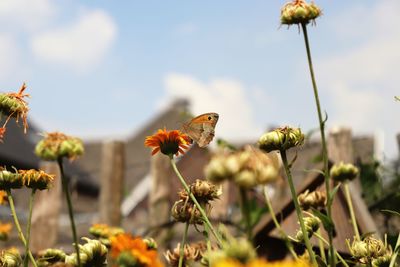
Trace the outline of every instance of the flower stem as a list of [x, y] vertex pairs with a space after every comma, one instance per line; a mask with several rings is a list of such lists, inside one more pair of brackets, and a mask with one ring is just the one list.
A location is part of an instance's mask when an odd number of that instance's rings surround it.
[[62, 184], [64, 193], [66, 197], [69, 215], [70, 221], [73, 237], [75, 250], [77, 255], [77, 261], [78, 267], [80, 267], [81, 266], [79, 249], [75, 223], [74, 221], [74, 217], [72, 203], [70, 196], [69, 188], [68, 186], [68, 182], [65, 176], [62, 162], [62, 158], [58, 158], [57, 162], [58, 162], [59, 167], [61, 176]]
[[[207, 225], [207, 224], [204, 225], [205, 231], [204, 229], [206, 239], [207, 249], [208, 255], [212, 254], [211, 253], [212, 248], [211, 247], [211, 242], [209, 236], [209, 229]], [[208, 266], [211, 266], [212, 265], [210, 257], [208, 257]]]
[[[345, 267], [349, 267], [349, 266], [342, 256], [336, 251], [335, 252], [336, 255], [343, 264]], [[329, 243], [318, 233], [314, 233], [314, 234], [319, 240], [327, 245], [329, 245]]]
[[352, 224], [355, 236], [356, 236], [356, 239], [360, 241], [361, 239], [357, 224], [356, 219], [354, 213], [353, 206], [350, 194], [349, 186], [348, 182], [345, 182], [344, 184], [344, 188], [346, 200], [349, 210]]
[[293, 180], [289, 166], [286, 153], [286, 150], [282, 150], [280, 151], [285, 170], [287, 177], [293, 200], [300, 226], [303, 233], [304, 241], [305, 244], [309, 254], [310, 255], [311, 263], [315, 265], [317, 264], [316, 258], [311, 245], [305, 225], [303, 215], [298, 202], [297, 195], [293, 182]]
[[[13, 218], [16, 226], [19, 237], [25, 247], [27, 246], [27, 242], [23, 234], [19, 221], [17, 216], [13, 199], [11, 192], [11, 190], [6, 190], [7, 194], [8, 200]], [[28, 254], [24, 256], [27, 257], [29, 257], [34, 267], [37, 267], [37, 265], [33, 256], [31, 252], [28, 247]]]
[[[324, 245], [322, 240], [319, 239], [318, 242], [319, 240], [319, 246], [321, 258], [326, 262], [326, 258]], [[317, 231], [318, 235], [321, 235], [321, 230], [320, 227]]]
[[[27, 223], [26, 236], [25, 255], [28, 255], [29, 253], [30, 236], [31, 224], [32, 213], [33, 207], [34, 197], [36, 190], [37, 189], [32, 189], [29, 201], [29, 215]], [[24, 262], [24, 267], [28, 267], [28, 257], [25, 257]]]
[[287, 235], [283, 230], [280, 225], [277, 219], [274, 211], [272, 207], [271, 201], [266, 190], [266, 186], [264, 186], [264, 195], [268, 209], [275, 226], [284, 240], [285, 242], [285, 244], [289, 251], [292, 255], [294, 259], [298, 259], [298, 257], [293, 248], [292, 244], [289, 239]]
[[183, 235], [182, 240], [180, 247], [180, 255], [178, 267], [182, 267], [184, 256], [184, 250], [187, 237], [189, 225], [189, 222], [186, 222], [185, 225], [185, 230]]
[[241, 187], [239, 188], [241, 199], [241, 206], [242, 214], [246, 227], [246, 231], [247, 237], [250, 242], [252, 242], [252, 228], [250, 215], [249, 204], [246, 189], [245, 189]]
[[[328, 163], [328, 155], [326, 142], [325, 135], [325, 123], [323, 119], [322, 115], [317, 86], [314, 73], [309, 42], [308, 38], [307, 27], [308, 26], [304, 23], [301, 24], [302, 27], [307, 55], [308, 62], [312, 83], [315, 100], [318, 115], [320, 130], [322, 149], [322, 154], [324, 170], [325, 186], [327, 194], [328, 199], [327, 203], [327, 213], [328, 217], [332, 219], [332, 213], [331, 211], [332, 201], [330, 193], [329, 168]], [[329, 243], [330, 257], [330, 266], [334, 267], [336, 262], [333, 243], [333, 231], [331, 228], [328, 232]]]
[[208, 218], [204, 210], [199, 203], [193, 194], [190, 190], [186, 182], [178, 170], [174, 159], [173, 156], [170, 156], [170, 161], [174, 171], [178, 177], [181, 183], [196, 206], [199, 210], [205, 222], [215, 237], [219, 245], [223, 245], [220, 237], [218, 233], [216, 232]]
[[390, 262], [389, 267], [394, 267], [395, 265], [397, 256], [399, 252], [400, 246], [400, 233], [399, 233], [395, 247], [393, 251], [393, 254]]

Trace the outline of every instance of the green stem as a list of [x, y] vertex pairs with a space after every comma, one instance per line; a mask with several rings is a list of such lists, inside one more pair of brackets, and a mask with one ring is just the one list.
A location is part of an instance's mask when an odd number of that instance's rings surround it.
[[251, 242], [252, 242], [252, 228], [250, 214], [248, 199], [246, 189], [245, 189], [241, 187], [239, 188], [241, 199], [241, 206], [242, 214], [246, 227], [246, 231], [248, 240]]
[[[318, 242], [319, 240], [319, 246], [321, 258], [326, 262], [326, 258], [324, 245], [322, 240], [319, 239]], [[320, 237], [321, 235], [321, 231], [320, 227], [317, 231], [317, 233]]]
[[298, 259], [298, 257], [293, 248], [293, 246], [289, 239], [287, 235], [283, 230], [280, 225], [277, 219], [274, 211], [272, 207], [271, 201], [266, 190], [266, 186], [264, 186], [264, 195], [268, 209], [270, 213], [272, 219], [275, 225], [275, 226], [284, 240], [285, 242], [285, 244], [289, 251], [292, 255], [294, 259]]
[[[8, 200], [13, 218], [16, 226], [19, 237], [25, 247], [27, 246], [27, 242], [23, 234], [19, 221], [17, 216], [13, 199], [11, 192], [12, 191], [8, 189], [7, 191], [6, 189]], [[34, 267], [37, 267], [37, 265], [33, 256], [30, 250], [28, 248], [28, 254], [24, 256], [27, 257], [29, 257]]]
[[280, 151], [285, 170], [287, 177], [293, 200], [300, 226], [303, 233], [304, 241], [305, 244], [309, 254], [310, 255], [311, 263], [315, 265], [317, 264], [316, 258], [311, 245], [305, 225], [303, 215], [298, 202], [297, 195], [293, 182], [293, 180], [289, 166], [287, 158], [286, 151], [282, 150]]
[[77, 255], [77, 261], [78, 267], [82, 266], [81, 265], [80, 259], [79, 246], [76, 229], [74, 218], [72, 203], [70, 196], [69, 188], [68, 186], [68, 182], [65, 176], [62, 162], [62, 158], [58, 158], [57, 162], [58, 162], [59, 167], [60, 171], [62, 184], [64, 193], [66, 197], [69, 215], [70, 222], [73, 236], [75, 250]]
[[215, 237], [217, 241], [220, 246], [222, 245], [222, 242], [220, 237], [217, 233], [213, 227], [206, 214], [204, 210], [199, 203], [193, 194], [182, 176], [177, 168], [175, 161], [171, 155], [170, 157], [170, 161], [174, 171], [178, 177], [181, 183], [200, 212], [205, 222]]
[[394, 267], [395, 265], [396, 260], [400, 247], [400, 233], [399, 233], [395, 247], [393, 251], [393, 254], [390, 262], [389, 267]]
[[[330, 193], [329, 169], [327, 148], [325, 136], [325, 123], [323, 120], [319, 98], [317, 85], [316, 82], [313, 67], [310, 48], [308, 37], [307, 29], [307, 25], [304, 23], [301, 24], [302, 27], [307, 54], [308, 63], [311, 77], [316, 106], [317, 108], [320, 130], [322, 149], [322, 153], [324, 170], [325, 186], [327, 194], [328, 199], [327, 212], [328, 217], [332, 219], [332, 201]], [[333, 230], [329, 230], [328, 232], [330, 255], [331, 255], [330, 260], [330, 266], [334, 267], [336, 262], [333, 243]]]
[[211, 247], [211, 241], [209, 237], [209, 229], [207, 225], [204, 226], [205, 230], [206, 240], [208, 255], [208, 266], [211, 266], [212, 265], [210, 257], [212, 248]]
[[[29, 201], [29, 215], [27, 223], [26, 236], [25, 256], [26, 255], [28, 255], [29, 251], [30, 238], [31, 224], [32, 213], [33, 207], [34, 197], [36, 190], [37, 189], [32, 189]], [[28, 267], [28, 257], [25, 257], [24, 262], [24, 267]]]
[[[349, 266], [342, 256], [336, 251], [335, 252], [336, 255], [343, 264], [345, 267], [349, 267]], [[327, 241], [318, 233], [314, 233], [314, 234], [319, 240], [323, 242], [327, 245], [329, 245], [328, 241]]]
[[356, 239], [360, 241], [361, 239], [357, 224], [354, 212], [353, 207], [352, 201], [350, 193], [349, 186], [348, 182], [345, 182], [344, 185], [345, 196], [346, 200], [349, 210], [353, 229]]
[[178, 267], [182, 267], [184, 256], [184, 250], [187, 237], [189, 225], [189, 222], [186, 222], [185, 226], [185, 230], [183, 235], [181, 244], [180, 245], [180, 255]]

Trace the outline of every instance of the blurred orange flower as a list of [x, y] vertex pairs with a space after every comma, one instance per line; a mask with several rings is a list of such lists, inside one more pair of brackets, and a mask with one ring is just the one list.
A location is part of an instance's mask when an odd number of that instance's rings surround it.
[[121, 253], [128, 253], [132, 256], [144, 266], [149, 267], [161, 267], [163, 266], [158, 257], [157, 251], [153, 249], [149, 249], [147, 245], [144, 240], [138, 237], [134, 237], [131, 235], [125, 233], [110, 237], [111, 243], [111, 256], [113, 259], [117, 259]]
[[159, 129], [156, 134], [151, 136], [147, 136], [144, 142], [145, 146], [151, 147], [153, 148], [152, 155], [153, 155], [160, 151], [164, 154], [169, 156], [174, 154], [178, 156], [179, 153], [184, 154], [184, 149], [187, 149], [191, 141], [190, 137], [177, 130], [168, 131], [164, 128], [163, 130]]
[[5, 191], [1, 190], [0, 191], [0, 205], [2, 205], [6, 203], [7, 203], [8, 199], [7, 194]]

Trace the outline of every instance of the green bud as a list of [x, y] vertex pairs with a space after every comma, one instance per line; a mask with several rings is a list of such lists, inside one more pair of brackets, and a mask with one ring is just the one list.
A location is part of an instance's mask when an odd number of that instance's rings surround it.
[[338, 164], [336, 164], [331, 168], [330, 173], [331, 178], [335, 181], [339, 182], [350, 181], [356, 178], [357, 177], [359, 172], [357, 166], [356, 168], [353, 164], [347, 163], [349, 164], [345, 164], [342, 162]]
[[22, 259], [18, 251], [18, 250], [12, 248], [12, 249], [5, 250], [1, 252], [0, 257], [0, 266], [9, 267], [17, 267], [21, 266], [22, 262]]

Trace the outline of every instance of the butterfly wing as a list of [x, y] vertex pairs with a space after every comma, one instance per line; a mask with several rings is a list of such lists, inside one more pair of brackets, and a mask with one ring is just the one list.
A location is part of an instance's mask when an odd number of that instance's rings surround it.
[[194, 140], [200, 147], [204, 147], [208, 145], [212, 140], [215, 134], [214, 129], [218, 120], [219, 116], [217, 113], [205, 113], [194, 118], [190, 121], [182, 125], [182, 131]]

